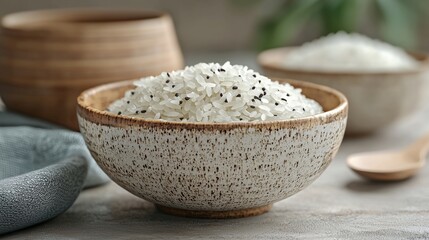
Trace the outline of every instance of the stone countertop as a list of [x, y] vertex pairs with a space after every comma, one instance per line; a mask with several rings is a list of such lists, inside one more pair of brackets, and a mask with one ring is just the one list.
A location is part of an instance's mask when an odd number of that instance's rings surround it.
[[[195, 219], [177, 217], [166, 215], [157, 211], [153, 204], [132, 195], [112, 182], [104, 186], [83, 191], [73, 206], [63, 214], [53, 220], [7, 235], [2, 239], [159, 239], [360, 239], [429, 239], [429, 168], [425, 168], [415, 177], [405, 181], [393, 183], [377, 183], [364, 180], [360, 178], [346, 167], [346, 157], [350, 154], [358, 152], [399, 147], [403, 146], [429, 131], [429, 107], [374, 135], [358, 138], [346, 138], [343, 143], [336, 157], [321, 177], [304, 190], [289, 198], [275, 204], [271, 211], [259, 216], [241, 219], [219, 220]], [[254, 67], [254, 54], [236, 56], [228, 55], [236, 64], [241, 59], [242, 63]], [[220, 61], [225, 57], [221, 54], [213, 56], [213, 61]], [[201, 55], [187, 61], [193, 63], [205, 58]]]

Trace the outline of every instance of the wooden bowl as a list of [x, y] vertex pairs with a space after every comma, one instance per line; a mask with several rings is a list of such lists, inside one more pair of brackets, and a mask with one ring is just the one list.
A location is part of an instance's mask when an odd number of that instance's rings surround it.
[[105, 111], [108, 105], [122, 97], [126, 91], [135, 87], [130, 81], [103, 85], [87, 90], [78, 97], [78, 116], [81, 132], [92, 155], [102, 169], [118, 184], [133, 194], [156, 204], [162, 212], [183, 216], [211, 218], [226, 218], [252, 216], [267, 212], [272, 204], [288, 197], [303, 189], [316, 179], [326, 168], [338, 150], [344, 134], [347, 116], [347, 100], [342, 94], [330, 88], [309, 83], [290, 81], [292, 85], [302, 89], [304, 95], [317, 101], [322, 105], [325, 112], [309, 117], [289, 120], [258, 122], [211, 123], [193, 122], [173, 122], [138, 118], [119, 115]]
[[8, 15], [3, 18], [1, 24], [0, 49], [0, 94], [8, 109], [55, 123], [78, 131], [75, 113], [76, 105], [75, 100], [79, 93], [88, 88], [105, 83], [139, 78], [183, 68], [183, 57], [175, 35], [174, 27], [171, 19], [167, 14], [158, 12], [137, 10], [81, 9], [65, 9], [63, 10], [45, 10], [17, 13]]
[[154, 11], [126, 9], [93, 9], [68, 9], [40, 10], [16, 13], [5, 16], [2, 21], [3, 29], [2, 31], [5, 35], [25, 38], [46, 39], [69, 40], [89, 40], [96, 41], [106, 39], [120, 39], [138, 37], [151, 37], [158, 32], [163, 32], [165, 27], [170, 24], [159, 19], [169, 19], [167, 14]]
[[350, 106], [349, 117], [346, 132], [347, 135], [360, 135], [374, 132], [385, 127], [399, 119], [412, 113], [425, 102], [423, 97], [428, 94], [429, 86], [428, 78], [429, 60], [426, 55], [413, 54], [412, 56], [420, 62], [420, 67], [414, 70], [398, 72], [386, 72], [372, 73], [352, 72], [344, 73], [338, 72], [295, 70], [282, 66], [282, 62], [286, 58], [288, 53], [292, 48], [279, 48], [265, 51], [259, 55], [258, 60], [265, 74], [270, 77], [287, 78], [306, 81], [331, 87], [340, 91], [348, 98]]

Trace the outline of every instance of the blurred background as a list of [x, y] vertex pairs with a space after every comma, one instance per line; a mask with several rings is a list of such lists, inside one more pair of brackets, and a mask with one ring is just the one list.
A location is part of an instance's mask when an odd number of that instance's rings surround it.
[[142, 8], [167, 11], [171, 14], [174, 20], [179, 40], [186, 59], [191, 55], [198, 61], [199, 56], [205, 52], [215, 52], [219, 55], [227, 51], [234, 51], [249, 52], [274, 47], [288, 45], [296, 45], [318, 37], [327, 33], [341, 30], [350, 31], [356, 31], [394, 44], [410, 50], [419, 51], [429, 51], [429, 41], [425, 41], [429, 35], [429, 21], [425, 21], [429, 16], [429, 2], [424, 0], [325, 0], [321, 1], [313, 0], [227, 0], [209, 1], [187, 0], [92, 0], [14, 0], [0, 2], [0, 16], [19, 11], [39, 9], [86, 7], [126, 8]]

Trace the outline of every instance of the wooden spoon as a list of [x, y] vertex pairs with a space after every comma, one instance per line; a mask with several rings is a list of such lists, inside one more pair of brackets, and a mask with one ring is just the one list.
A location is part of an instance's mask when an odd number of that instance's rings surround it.
[[416, 172], [424, 166], [425, 162], [425, 157], [429, 149], [429, 134], [426, 134], [414, 143], [400, 150], [392, 151], [384, 151], [355, 154], [348, 157], [347, 162], [348, 166], [359, 175], [373, 180], [386, 181], [396, 181], [406, 179], [416, 174]]

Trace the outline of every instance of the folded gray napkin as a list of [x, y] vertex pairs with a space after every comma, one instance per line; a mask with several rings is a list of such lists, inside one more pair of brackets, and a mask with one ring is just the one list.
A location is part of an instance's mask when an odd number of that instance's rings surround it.
[[0, 111], [0, 234], [20, 229], [51, 219], [68, 209], [76, 199], [82, 187], [90, 187], [99, 185], [107, 182], [108, 178], [97, 166], [86, 147], [82, 137], [79, 133], [63, 129], [47, 123], [8, 112]]

